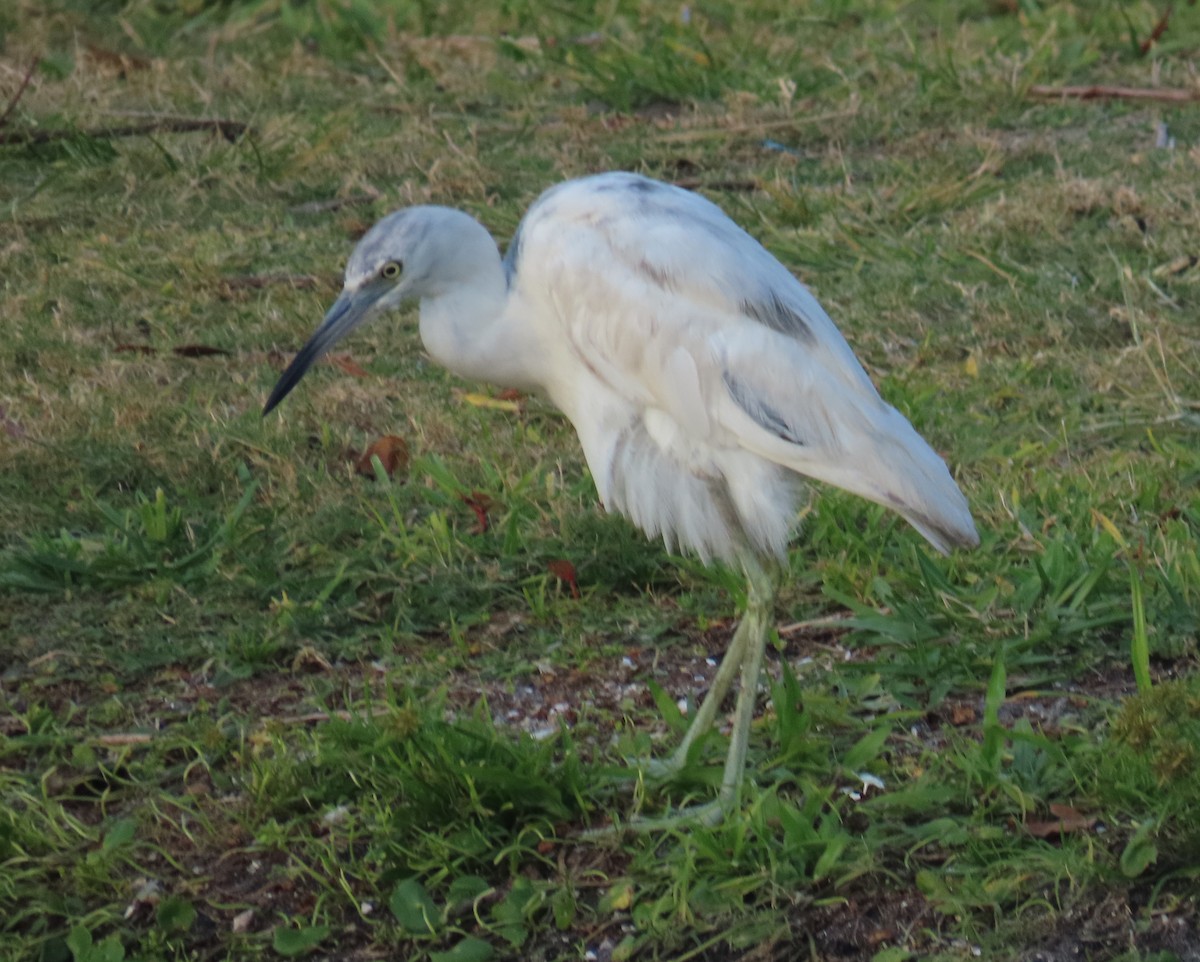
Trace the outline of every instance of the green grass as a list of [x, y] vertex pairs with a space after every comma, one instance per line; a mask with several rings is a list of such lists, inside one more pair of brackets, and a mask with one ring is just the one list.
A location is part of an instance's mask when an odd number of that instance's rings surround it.
[[[0, 960], [321, 958], [602, 959], [1193, 959], [1200, 939], [1200, 672], [1200, 333], [1200, 119], [1191, 104], [1032, 99], [1033, 84], [1195, 87], [1200, 8], [1180, 4], [1151, 52], [1138, 52], [1164, 11], [1153, 2], [848, 2], [658, 5], [416, 3], [412, 2], [19, 3], [0, 15], [0, 112], [40, 57], [0, 136], [0, 624]], [[543, 401], [489, 407], [423, 356], [411, 317], [365, 330], [344, 347], [356, 365], [321, 365], [275, 417], [258, 417], [279, 368], [331, 302], [354, 237], [385, 211], [414, 202], [467, 208], [505, 241], [540, 190], [566, 177], [616, 167], [641, 170], [704, 191], [816, 290], [882, 388], [954, 466], [984, 537], [980, 550], [936, 559], [900, 520], [837, 491], [818, 492], [794, 549], [741, 805], [722, 826], [588, 841], [580, 830], [712, 796], [725, 746], [714, 733], [672, 785], [642, 779], [626, 760], [667, 750], [686, 725], [680, 707], [727, 645], [742, 587], [731, 573], [668, 556], [621, 519], [602, 514], [572, 431]], [[240, 139], [202, 131], [96, 135], [150, 115], [222, 118], [250, 126]], [[413, 461], [390, 481], [357, 473], [359, 454], [385, 433], [404, 437]], [[1154, 147], [1162, 123], [1177, 146]]]

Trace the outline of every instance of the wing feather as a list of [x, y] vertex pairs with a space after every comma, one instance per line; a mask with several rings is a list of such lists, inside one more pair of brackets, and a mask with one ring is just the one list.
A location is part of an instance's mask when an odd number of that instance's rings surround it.
[[[748, 234], [701, 196], [632, 174], [607, 174], [566, 183], [545, 193], [529, 211], [509, 252], [537, 269], [510, 264], [510, 276], [519, 276], [518, 300], [536, 313], [548, 303], [575, 364], [559, 364], [547, 374], [547, 390], [576, 426], [602, 496], [647, 529], [647, 518], [700, 511], [714, 480], [723, 478], [728, 494], [720, 511], [760, 550], [779, 550], [780, 514], [795, 510], [795, 495], [787, 471], [831, 483], [898, 511], [940, 550], [978, 542], [967, 504], [941, 460], [901, 414], [882, 400], [844, 338], [810, 292]], [[635, 470], [617, 450], [635, 436], [655, 446], [663, 464], [639, 467], [650, 483], [670, 484], [669, 467], [683, 466], [705, 486], [690, 495], [697, 505], [668, 509], [631, 490], [640, 481], [616, 474]], [[706, 532], [696, 544], [679, 518], [659, 530], [704, 553], [730, 554], [720, 537], [738, 540], [736, 531]], [[764, 486], [761, 505], [755, 503], [754, 485]]]

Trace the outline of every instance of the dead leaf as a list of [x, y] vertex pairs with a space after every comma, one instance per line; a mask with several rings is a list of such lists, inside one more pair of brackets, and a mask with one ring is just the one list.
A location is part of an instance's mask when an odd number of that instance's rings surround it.
[[517, 401], [503, 398], [499, 396], [494, 397], [473, 392], [462, 393], [462, 399], [472, 406], [489, 409], [500, 410], [512, 413], [518, 413], [521, 407]]
[[356, 363], [349, 354], [344, 354], [340, 355], [331, 355], [328, 361], [344, 373], [354, 377], [361, 378], [369, 377], [369, 372]]
[[1027, 820], [1024, 827], [1028, 833], [1036, 837], [1043, 838], [1090, 830], [1098, 820], [1094, 817], [1086, 816], [1070, 806], [1056, 803], [1049, 806], [1050, 812], [1057, 818], [1053, 820]]
[[547, 569], [552, 575], [567, 584], [573, 598], [579, 599], [581, 596], [577, 581], [575, 568], [571, 562], [564, 559], [556, 559], [548, 562]]
[[218, 355], [227, 356], [231, 353], [227, 350], [206, 345], [198, 344], [179, 345], [173, 349], [173, 353], [179, 356], [189, 358], [194, 358]]
[[406, 441], [401, 437], [389, 434], [379, 437], [356, 462], [356, 470], [358, 474], [373, 478], [375, 474], [372, 458], [377, 456], [388, 478], [393, 476], [406, 474], [410, 459], [409, 451]]
[[96, 743], [106, 746], [118, 747], [145, 744], [149, 744], [152, 740], [152, 735], [144, 733], [112, 733], [96, 736]]
[[977, 719], [977, 712], [973, 706], [965, 704], [956, 704], [951, 706], [950, 713], [950, 723], [955, 726], [960, 726], [974, 723]]
[[495, 504], [494, 500], [484, 492], [475, 491], [467, 495], [461, 495], [460, 500], [473, 511], [476, 517], [476, 523], [472, 533], [479, 534], [486, 533], [490, 527], [490, 521], [488, 513]]
[[1152, 275], [1157, 278], [1167, 277], [1183, 273], [1200, 263], [1200, 258], [1195, 255], [1183, 255], [1153, 269]]
[[1173, 10], [1173, 4], [1168, 4], [1164, 11], [1152, 30], [1150, 34], [1139, 46], [1139, 51], [1143, 56], [1147, 54], [1162, 37], [1165, 33], [1168, 27]]

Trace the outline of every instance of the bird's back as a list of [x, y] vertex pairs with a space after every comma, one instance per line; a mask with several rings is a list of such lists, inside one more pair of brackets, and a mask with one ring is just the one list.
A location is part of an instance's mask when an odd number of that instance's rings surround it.
[[882, 401], [842, 335], [812, 295], [775, 258], [715, 206], [697, 194], [623, 172], [570, 181], [544, 193], [526, 214], [505, 261], [513, 291], [510, 310], [540, 327], [548, 352], [543, 380], [547, 392], [575, 425], [602, 499], [647, 531], [705, 556], [783, 552], [797, 511], [797, 474], [831, 483], [899, 511], [939, 550], [978, 542], [967, 505], [941, 459], [896, 410]]

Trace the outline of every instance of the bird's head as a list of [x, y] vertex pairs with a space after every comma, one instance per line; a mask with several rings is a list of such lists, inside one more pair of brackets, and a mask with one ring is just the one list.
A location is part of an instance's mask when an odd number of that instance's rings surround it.
[[270, 394], [263, 411], [264, 416], [277, 406], [303, 377], [307, 370], [337, 342], [363, 323], [408, 301], [437, 296], [464, 279], [471, 259], [464, 256], [464, 242], [477, 242], [481, 232], [495, 253], [494, 243], [473, 218], [459, 211], [440, 207], [414, 207], [394, 212], [375, 224], [360, 240], [347, 263], [342, 292], [326, 314], [320, 326], [292, 360]]

